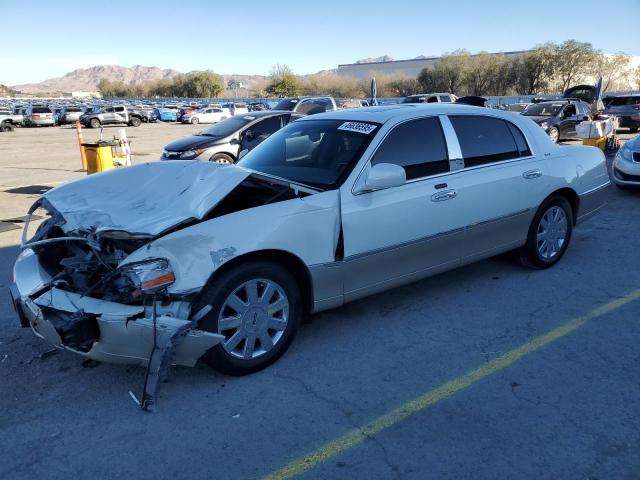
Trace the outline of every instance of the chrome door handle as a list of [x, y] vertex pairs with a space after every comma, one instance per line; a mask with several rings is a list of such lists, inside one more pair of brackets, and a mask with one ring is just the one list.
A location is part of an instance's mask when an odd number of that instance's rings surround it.
[[527, 179], [531, 179], [538, 178], [542, 176], [542, 172], [539, 170], [529, 170], [531, 171], [527, 171], [522, 174], [523, 178]]
[[434, 202], [439, 202], [449, 200], [454, 198], [457, 196], [457, 192], [454, 190], [449, 190], [445, 191], [436, 193], [431, 196], [431, 200]]

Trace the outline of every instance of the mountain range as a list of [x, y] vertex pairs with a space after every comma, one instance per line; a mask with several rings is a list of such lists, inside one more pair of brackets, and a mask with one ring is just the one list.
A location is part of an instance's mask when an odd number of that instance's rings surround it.
[[[99, 65], [88, 68], [74, 70], [61, 77], [53, 78], [36, 83], [14, 85], [10, 88], [23, 93], [35, 94], [69, 92], [78, 91], [96, 91], [99, 80], [106, 79], [112, 82], [123, 82], [129, 84], [139, 84], [149, 81], [164, 79], [170, 79], [181, 73], [172, 69], [164, 69], [137, 65], [130, 67], [126, 67], [115, 65]], [[265, 81], [268, 77], [263, 75], [243, 75], [227, 74], [222, 76], [225, 83], [232, 78], [243, 83], [249, 89], [259, 82]], [[358, 60], [354, 63], [368, 63], [393, 60], [391, 56], [385, 55], [380, 57], [375, 57]], [[336, 71], [332, 69], [320, 71], [315, 74], [332, 74]]]

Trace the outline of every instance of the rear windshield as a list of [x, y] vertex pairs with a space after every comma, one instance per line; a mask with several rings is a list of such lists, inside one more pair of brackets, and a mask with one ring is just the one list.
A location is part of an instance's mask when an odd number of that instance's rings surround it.
[[626, 97], [615, 97], [610, 101], [609, 106], [620, 106], [633, 105], [640, 104], [640, 96], [630, 96]]
[[277, 103], [273, 109], [276, 110], [285, 110], [290, 111], [294, 109], [296, 105], [299, 101], [298, 99], [284, 99]]
[[33, 107], [32, 112], [35, 113], [52, 113], [51, 109], [50, 109], [46, 107]]
[[77, 107], [68, 107], [67, 109], [66, 107], [66, 112], [81, 112], [82, 110], [81, 108]]

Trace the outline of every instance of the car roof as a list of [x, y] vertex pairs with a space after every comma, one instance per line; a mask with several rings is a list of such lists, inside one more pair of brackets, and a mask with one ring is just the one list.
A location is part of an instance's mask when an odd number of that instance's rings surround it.
[[365, 121], [381, 123], [385, 123], [390, 120], [395, 119], [413, 118], [417, 115], [434, 115], [467, 114], [476, 115], [481, 114], [489, 116], [497, 116], [508, 118], [509, 112], [504, 113], [498, 110], [461, 104], [443, 103], [432, 103], [428, 104], [398, 104], [387, 106], [355, 108], [316, 114], [301, 118], [299, 121], [310, 121], [322, 119], [330, 119], [350, 121]]

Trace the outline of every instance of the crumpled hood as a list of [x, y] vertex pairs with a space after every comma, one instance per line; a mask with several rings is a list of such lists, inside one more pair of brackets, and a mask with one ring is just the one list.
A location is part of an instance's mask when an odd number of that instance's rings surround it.
[[252, 173], [238, 166], [198, 161], [167, 161], [149, 163], [117, 169], [87, 177], [52, 189], [43, 196], [66, 221], [61, 227], [67, 234], [79, 230], [95, 230], [96, 233], [115, 230], [129, 233], [156, 236], [185, 221], [201, 219], [238, 185]]

